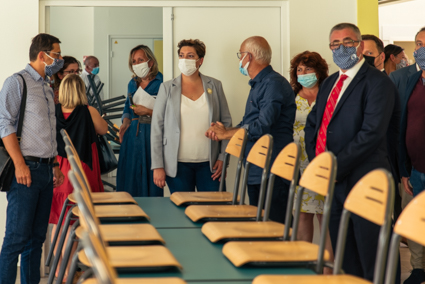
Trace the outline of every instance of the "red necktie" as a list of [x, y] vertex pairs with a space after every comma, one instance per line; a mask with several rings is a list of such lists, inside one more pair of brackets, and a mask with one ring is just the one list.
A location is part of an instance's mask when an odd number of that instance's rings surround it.
[[326, 108], [324, 114], [322, 118], [322, 122], [319, 131], [316, 146], [316, 156], [325, 151], [326, 149], [327, 133], [327, 129], [332, 116], [335, 109], [336, 104], [344, 82], [349, 76], [342, 74], [339, 80], [336, 85], [332, 91], [327, 103]]

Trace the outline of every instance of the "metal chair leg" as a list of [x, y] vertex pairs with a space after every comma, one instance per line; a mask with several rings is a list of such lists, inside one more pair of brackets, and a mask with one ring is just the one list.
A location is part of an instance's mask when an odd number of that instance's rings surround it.
[[74, 243], [77, 240], [76, 235], [76, 229], [79, 225], [79, 220], [77, 220], [73, 225], [66, 246], [62, 261], [59, 271], [56, 284], [61, 284], [63, 280], [66, 270]]
[[45, 266], [50, 266], [52, 257], [54, 252], [54, 250], [58, 237], [63, 220], [65, 215], [66, 209], [68, 205], [69, 202], [68, 197], [65, 201], [63, 206], [61, 212], [58, 222], [55, 232], [54, 237], [51, 244], [48, 255], [45, 262]]
[[52, 266], [50, 267], [50, 271], [48, 280], [47, 284], [51, 284], [53, 283], [56, 271], [60, 258], [62, 249], [65, 241], [67, 230], [70, 224], [72, 213], [72, 208], [77, 205], [73, 205], [68, 212], [67, 217], [66, 216], [64, 227], [63, 225], [61, 236], [58, 245], [57, 249], [58, 253], [55, 255]]
[[73, 280], [74, 277], [78, 267], [78, 253], [82, 248], [81, 243], [79, 243], [77, 250], [77, 251], [73, 256], [70, 267], [66, 284], [72, 284]]

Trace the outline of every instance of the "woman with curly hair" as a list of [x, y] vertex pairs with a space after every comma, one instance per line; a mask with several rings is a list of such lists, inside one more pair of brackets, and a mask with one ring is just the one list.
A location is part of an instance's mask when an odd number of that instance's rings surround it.
[[[290, 78], [290, 82], [296, 96], [295, 100], [297, 107], [296, 115], [294, 125], [294, 142], [300, 145], [301, 151], [300, 172], [303, 173], [309, 163], [305, 148], [304, 129], [308, 115], [314, 106], [319, 89], [320, 84], [328, 77], [328, 66], [325, 60], [316, 52], [304, 51], [294, 57], [291, 61]], [[306, 189], [305, 189], [302, 200], [297, 239], [312, 242], [314, 229], [313, 222], [315, 214], [321, 227], [324, 202], [324, 197]], [[332, 247], [329, 236], [326, 242], [326, 249], [330, 253], [333, 261]], [[330, 273], [326, 267], [324, 273]]]

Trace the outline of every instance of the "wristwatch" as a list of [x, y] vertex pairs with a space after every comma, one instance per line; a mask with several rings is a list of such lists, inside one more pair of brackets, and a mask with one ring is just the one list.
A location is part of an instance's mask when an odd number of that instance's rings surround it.
[[53, 163], [53, 167], [59, 167], [59, 163], [57, 162], [55, 163]]

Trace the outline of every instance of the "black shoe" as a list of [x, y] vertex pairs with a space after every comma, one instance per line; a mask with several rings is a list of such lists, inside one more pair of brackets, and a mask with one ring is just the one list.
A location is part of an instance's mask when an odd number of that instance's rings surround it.
[[425, 281], [425, 271], [422, 269], [413, 269], [410, 276], [405, 280], [403, 284], [419, 284]]

